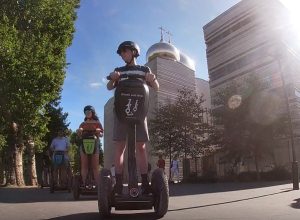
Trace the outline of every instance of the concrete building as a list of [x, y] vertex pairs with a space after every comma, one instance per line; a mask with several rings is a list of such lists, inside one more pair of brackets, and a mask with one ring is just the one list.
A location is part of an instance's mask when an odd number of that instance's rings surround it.
[[[210, 89], [212, 101], [216, 96], [216, 92], [235, 80], [240, 86], [241, 95], [243, 92], [243, 83], [245, 79], [252, 75], [256, 76], [263, 84], [265, 97], [263, 101], [258, 101], [252, 105], [253, 120], [258, 120], [261, 108], [269, 108], [269, 115], [276, 116], [291, 113], [293, 133], [295, 137], [295, 141], [294, 145], [297, 158], [300, 158], [299, 150], [300, 136], [300, 118], [299, 109], [300, 105], [297, 93], [300, 87], [299, 72], [300, 72], [299, 57], [296, 51], [294, 35], [294, 31], [291, 25], [288, 10], [277, 0], [243, 0], [211, 21], [203, 27], [205, 37]], [[292, 155], [289, 140], [287, 137], [278, 140], [282, 145], [275, 149], [275, 158], [278, 165], [290, 166]], [[284, 84], [288, 97], [284, 97]], [[287, 99], [290, 110], [289, 112], [286, 103]], [[267, 116], [262, 120], [268, 120]], [[254, 167], [247, 167], [248, 170]], [[268, 123], [268, 121], [263, 121], [263, 123]], [[217, 159], [214, 163], [218, 164]], [[264, 164], [260, 165], [264, 168]]]
[[[146, 55], [147, 57], [147, 62], [145, 65], [150, 67], [153, 73], [155, 73], [161, 88], [156, 92], [150, 89], [150, 105], [148, 118], [151, 118], [153, 110], [160, 104], [164, 104], [167, 100], [174, 101], [178, 93], [178, 90], [184, 87], [188, 88], [192, 90], [201, 92], [206, 100], [206, 108], [210, 107], [209, 87], [207, 81], [199, 79], [195, 80], [195, 64], [188, 56], [180, 52], [173, 44], [166, 42], [161, 39], [161, 41], [151, 46], [148, 50]], [[114, 149], [113, 145], [112, 136], [113, 117], [112, 113], [113, 105], [113, 97], [105, 104], [104, 130], [105, 128], [104, 139], [104, 166], [109, 168], [113, 162]], [[151, 146], [148, 144], [147, 148], [149, 152], [149, 161], [154, 169], [156, 166], [157, 158], [151, 155]], [[166, 168], [168, 170], [169, 160], [166, 160]]]

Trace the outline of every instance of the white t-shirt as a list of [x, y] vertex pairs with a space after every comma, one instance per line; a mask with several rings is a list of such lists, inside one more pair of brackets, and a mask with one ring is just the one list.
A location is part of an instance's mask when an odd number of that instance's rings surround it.
[[57, 137], [53, 139], [51, 144], [50, 149], [53, 151], [68, 151], [68, 149], [70, 145], [68, 138], [64, 137]]

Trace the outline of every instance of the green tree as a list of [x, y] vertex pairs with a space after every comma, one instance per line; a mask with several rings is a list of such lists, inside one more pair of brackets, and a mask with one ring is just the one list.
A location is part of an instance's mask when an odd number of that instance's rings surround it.
[[169, 157], [169, 159], [171, 164], [172, 155], [178, 151], [178, 130], [176, 126], [176, 114], [174, 106], [170, 101], [167, 101], [166, 104], [161, 104], [156, 110], [155, 108], [153, 115], [155, 116], [149, 120], [149, 132], [151, 137], [150, 142], [152, 146], [152, 154], [162, 154]]
[[45, 115], [45, 105], [58, 97], [65, 77], [66, 59], [66, 49], [71, 44], [74, 31], [74, 22], [76, 18], [76, 8], [78, 8], [79, 0], [57, 1], [42, 0], [38, 1], [32, 0], [21, 1], [14, 0], [10, 1], [6, 0], [2, 0], [0, 14], [0, 109], [1, 119], [4, 123], [0, 126], [5, 126], [7, 129], [16, 125], [17, 129], [10, 135], [14, 137], [9, 143], [11, 144], [7, 153], [14, 158], [11, 162], [10, 166], [15, 168], [16, 182], [19, 186], [24, 184], [23, 174], [22, 157], [26, 136], [35, 139], [35, 135], [40, 135], [36, 131], [45, 133], [48, 119]]
[[43, 138], [43, 140], [48, 145], [46, 146], [50, 146], [52, 139], [56, 137], [58, 131], [63, 130], [67, 133], [69, 124], [71, 124], [67, 122], [68, 113], [63, 112], [63, 108], [59, 106], [60, 102], [59, 103], [59, 99], [56, 99], [45, 105], [46, 112], [45, 117], [49, 118], [49, 122], [47, 124], [47, 129], [48, 131]]
[[[278, 110], [281, 100], [280, 95], [280, 91], [270, 91], [266, 89], [261, 81], [254, 77], [244, 79], [243, 84], [234, 82], [226, 87], [221, 89], [214, 95], [215, 99], [212, 100], [214, 107], [213, 114], [216, 126], [214, 130], [214, 133], [211, 137], [215, 144], [219, 145], [224, 155], [223, 159], [234, 167], [246, 159], [253, 159], [256, 167], [257, 177], [259, 180], [259, 162], [265, 157], [274, 155], [274, 148], [276, 145], [276, 137], [285, 132], [285, 118]], [[275, 159], [273, 164], [276, 164]]]
[[0, 136], [0, 185], [4, 185], [6, 183], [5, 172], [5, 153], [4, 155], [6, 143], [6, 138], [5, 136], [1, 134], [2, 132], [1, 130]]
[[[160, 105], [154, 112], [153, 117], [149, 123], [149, 132], [151, 136], [150, 140], [153, 150], [157, 154], [158, 152], [170, 157], [170, 163], [173, 156], [184, 156], [184, 159], [188, 157], [198, 157], [208, 146], [209, 148], [208, 138], [210, 127], [204, 117], [204, 110], [202, 106], [203, 98], [198, 96], [194, 91], [184, 88], [179, 90], [176, 99], [173, 103], [170, 101]], [[184, 177], [186, 177], [188, 173], [187, 164], [185, 159], [184, 161]]]
[[177, 127], [178, 133], [178, 149], [181, 154], [183, 154], [185, 159], [189, 156], [193, 157], [198, 156], [202, 153], [207, 146], [206, 140], [208, 135], [209, 128], [209, 124], [204, 119], [204, 114], [205, 112], [203, 106], [204, 101], [202, 96], [198, 96], [195, 92], [186, 88], [182, 88], [184, 89], [179, 90], [178, 95], [174, 104], [176, 119], [175, 119]]

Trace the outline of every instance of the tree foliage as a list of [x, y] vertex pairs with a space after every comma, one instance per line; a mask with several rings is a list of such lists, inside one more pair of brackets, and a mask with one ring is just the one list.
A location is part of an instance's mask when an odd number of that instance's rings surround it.
[[202, 96], [198, 96], [194, 91], [184, 88], [178, 91], [178, 95], [174, 104], [175, 109], [176, 113], [176, 122], [178, 129], [178, 149], [185, 157], [189, 156], [193, 157], [198, 156], [202, 153], [207, 146], [206, 140], [208, 135], [209, 127], [208, 123], [205, 119], [207, 116], [207, 112], [204, 111], [203, 104], [204, 101]]
[[215, 143], [221, 147], [224, 154], [224, 162], [228, 162], [235, 166], [239, 163], [245, 160], [250, 159], [254, 160], [256, 167], [258, 173], [259, 170], [259, 161], [265, 157], [272, 156], [274, 148], [277, 145], [276, 138], [285, 133], [285, 124], [286, 118], [283, 116], [278, 107], [282, 104], [282, 93], [277, 90], [269, 90], [265, 89], [261, 81], [254, 77], [249, 77], [241, 83], [235, 82], [216, 92], [212, 101], [214, 106], [213, 115], [216, 126], [212, 137]]
[[176, 125], [176, 114], [174, 106], [169, 100], [167, 103], [154, 110], [154, 117], [150, 120], [149, 125], [149, 132], [151, 137], [150, 139], [153, 151], [152, 153], [156, 152], [156, 154], [160, 153], [164, 155], [168, 155], [171, 159], [171, 154], [178, 152], [178, 129]]
[[177, 156], [185, 155], [185, 157], [190, 156], [192, 157], [199, 156], [207, 146], [207, 136], [209, 125], [205, 119], [204, 111], [202, 104], [204, 100], [192, 91], [184, 87], [183, 89], [179, 90], [175, 102], [171, 103], [170, 101], [165, 104], [162, 104], [155, 110], [153, 119], [150, 120], [149, 126], [150, 135], [152, 136], [151, 141], [154, 151], [158, 152], [159, 151], [171, 157], [174, 153]]
[[[18, 138], [19, 142], [16, 146], [20, 149], [24, 144], [24, 139], [31, 138], [36, 142], [40, 141], [42, 136], [47, 132], [47, 125], [49, 118], [47, 117], [45, 108], [48, 103], [58, 98], [65, 78], [66, 58], [66, 49], [71, 44], [74, 31], [74, 22], [76, 18], [76, 9], [79, 4], [79, 0], [70, 0], [66, 1], [60, 0], [55, 1], [49, 0], [1, 0], [0, 17], [0, 117], [1, 127], [9, 128], [15, 122], [18, 127]], [[22, 149], [17, 152], [22, 153]]]
[[57, 99], [52, 101], [45, 106], [46, 112], [45, 116], [49, 119], [49, 123], [48, 121], [47, 128], [48, 132], [46, 134], [43, 138], [44, 142], [49, 146], [50, 146], [52, 139], [57, 136], [57, 132], [60, 130], [66, 131], [67, 133], [69, 124], [67, 121], [68, 113], [64, 113], [62, 107], [59, 106], [60, 102]]

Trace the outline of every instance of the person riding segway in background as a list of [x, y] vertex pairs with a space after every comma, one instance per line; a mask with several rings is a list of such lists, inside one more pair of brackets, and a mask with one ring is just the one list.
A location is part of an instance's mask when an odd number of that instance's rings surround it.
[[[86, 105], [83, 110], [85, 115], [84, 122], [81, 123], [78, 130], [77, 129], [77, 133], [81, 138], [90, 137], [94, 137], [96, 141], [95, 142], [95, 147], [93, 152], [91, 155], [91, 163], [94, 179], [98, 186], [99, 180], [99, 160], [100, 142], [99, 137], [102, 137], [103, 133], [103, 129], [102, 124], [101, 124], [93, 106], [89, 105]], [[84, 149], [83, 144], [81, 144], [80, 149], [81, 171], [82, 183], [84, 187], [85, 185], [88, 172], [88, 156]]]
[[[138, 45], [134, 42], [130, 41], [124, 41], [118, 46], [117, 52], [121, 57], [126, 64], [125, 66], [117, 68], [110, 74], [110, 80], [107, 85], [108, 90], [111, 90], [117, 87], [122, 74], [137, 74], [144, 75], [146, 83], [157, 91], [160, 87], [155, 75], [151, 71], [149, 67], [137, 65], [136, 60], [140, 53], [140, 49]], [[115, 160], [114, 160], [116, 175], [116, 184], [114, 190], [116, 194], [122, 194], [123, 186], [123, 174], [124, 154], [126, 142], [127, 130], [128, 125], [120, 121], [116, 116], [115, 109], [114, 111], [114, 123], [113, 138], [115, 146]], [[136, 149], [137, 163], [141, 174], [142, 184], [142, 194], [149, 194], [151, 190], [147, 173], [148, 167], [148, 162], [146, 146], [145, 144], [149, 139], [147, 123], [147, 118], [145, 118], [144, 123], [137, 124], [136, 129]]]
[[[54, 186], [59, 184], [61, 188], [64, 184], [64, 186], [69, 187], [71, 175], [71, 171], [70, 166], [69, 157], [68, 153], [70, 145], [69, 138], [65, 137], [64, 132], [63, 130], [59, 130], [56, 137], [52, 140], [50, 147], [50, 150], [52, 154], [52, 168], [53, 166], [52, 175], [52, 183], [50, 189], [51, 192], [54, 192]], [[59, 180], [58, 178], [59, 175]]]

